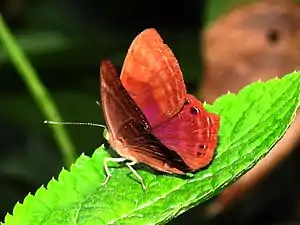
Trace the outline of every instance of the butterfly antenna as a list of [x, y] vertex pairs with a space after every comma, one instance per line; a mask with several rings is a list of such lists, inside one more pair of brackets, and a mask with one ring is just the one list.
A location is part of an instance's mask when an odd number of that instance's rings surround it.
[[96, 101], [96, 104], [101, 108], [100, 102], [98, 101]]
[[99, 124], [87, 122], [63, 122], [51, 121], [45, 120], [44, 123], [46, 124], [61, 125], [81, 125], [92, 126], [106, 128], [106, 126]]

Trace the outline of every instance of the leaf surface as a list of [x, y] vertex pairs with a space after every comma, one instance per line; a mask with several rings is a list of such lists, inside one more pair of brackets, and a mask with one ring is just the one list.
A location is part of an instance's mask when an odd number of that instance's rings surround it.
[[146, 193], [128, 168], [111, 168], [112, 176], [106, 186], [100, 186], [106, 177], [103, 168], [103, 159], [110, 156], [103, 147], [99, 147], [91, 158], [81, 155], [69, 171], [63, 169], [57, 180], [53, 179], [48, 183], [47, 188], [41, 187], [34, 195], [28, 195], [25, 199], [23, 204], [17, 203], [13, 211], [13, 215], [7, 215], [5, 219], [5, 225], [27, 225], [31, 224], [44, 225], [56, 224], [67, 225], [131, 224], [163, 224], [192, 207], [214, 196], [249, 170], [268, 153], [274, 144], [282, 137], [293, 120], [299, 104], [300, 94], [300, 73], [295, 72], [280, 79], [276, 78], [265, 83], [261, 82], [254, 83], [244, 88], [237, 94], [228, 94], [221, 97], [212, 105], [204, 104], [208, 110], [221, 115], [221, 125], [219, 135], [219, 142], [213, 162], [205, 169], [201, 170], [192, 178], [183, 178], [162, 174], [156, 175], [145, 170], [137, 170], [143, 178], [147, 187]]

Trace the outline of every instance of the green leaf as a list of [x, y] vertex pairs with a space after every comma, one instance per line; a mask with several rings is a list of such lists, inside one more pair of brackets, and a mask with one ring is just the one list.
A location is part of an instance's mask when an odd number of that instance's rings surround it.
[[299, 105], [300, 95], [300, 73], [295, 72], [280, 79], [276, 78], [266, 83], [258, 82], [246, 87], [237, 94], [228, 94], [221, 97], [212, 105], [205, 104], [206, 108], [210, 111], [220, 114], [221, 118], [221, 126], [219, 134], [219, 143], [214, 160], [208, 168], [200, 171], [192, 178], [184, 179], [164, 174], [158, 175], [142, 170], [137, 170], [144, 179], [148, 190], [144, 192], [141, 186], [127, 168], [111, 168], [112, 176], [105, 187], [101, 185], [105, 178], [103, 167], [103, 159], [109, 156], [103, 147], [98, 148], [91, 158], [82, 155], [71, 168], [70, 172], [63, 170], [60, 174], [57, 182], [54, 178], [48, 183], [47, 188], [41, 187], [34, 196], [28, 195], [25, 199], [23, 204], [18, 203], [13, 210], [13, 215], [7, 215], [5, 219], [5, 225], [54, 224], [66, 225], [71, 224], [83, 225], [116, 224], [163, 224], [192, 207], [214, 196], [254, 166], [284, 134], [291, 122]]

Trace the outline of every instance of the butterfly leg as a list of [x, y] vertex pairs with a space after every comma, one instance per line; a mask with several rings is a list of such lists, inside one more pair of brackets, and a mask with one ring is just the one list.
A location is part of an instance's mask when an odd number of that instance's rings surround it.
[[138, 179], [142, 186], [145, 191], [146, 189], [146, 187], [143, 181], [143, 179], [132, 166], [136, 164], [137, 163], [133, 161], [131, 162], [126, 163], [126, 165], [131, 171]]
[[102, 185], [106, 185], [111, 176], [111, 174], [108, 167], [107, 163], [110, 162], [122, 162], [126, 160], [125, 158], [105, 158], [103, 163], [105, 172], [106, 174], [106, 178], [104, 182], [103, 181]]

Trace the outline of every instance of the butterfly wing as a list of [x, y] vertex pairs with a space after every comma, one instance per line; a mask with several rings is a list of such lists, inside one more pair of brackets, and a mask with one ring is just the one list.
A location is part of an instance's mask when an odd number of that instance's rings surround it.
[[212, 159], [217, 142], [217, 133], [219, 129], [219, 116], [206, 112], [200, 101], [190, 95], [187, 95], [181, 70], [177, 61], [169, 47], [164, 44], [159, 34], [153, 29], [147, 29], [138, 35], [131, 44], [126, 57], [121, 74], [121, 81], [125, 88], [143, 112], [148, 120], [152, 128], [152, 132], [165, 146], [179, 154], [192, 170], [196, 170], [207, 165]]
[[219, 116], [208, 112], [204, 108], [201, 102], [191, 95], [186, 95], [186, 101], [180, 113], [174, 116], [168, 121], [159, 125], [151, 131], [164, 145], [178, 153], [190, 168], [194, 171], [204, 167], [209, 164], [212, 159], [217, 143], [217, 135], [219, 128]]
[[145, 116], [124, 88], [122, 84], [115, 68], [110, 61], [105, 60], [101, 64], [101, 102], [109, 133], [109, 141], [112, 147], [123, 157], [132, 161], [144, 163], [160, 171], [176, 173], [184, 173], [190, 171], [190, 169], [179, 155], [174, 151], [169, 149], [158, 140], [150, 131], [150, 126]]
[[133, 41], [129, 49], [125, 59], [121, 73], [121, 82], [132, 98], [143, 112], [151, 126], [154, 127], [163, 122], [169, 119], [174, 115], [178, 113], [183, 105], [186, 93], [186, 89], [181, 71], [178, 63], [174, 55], [170, 49], [163, 41], [155, 29], [146, 29], [137, 36]]

